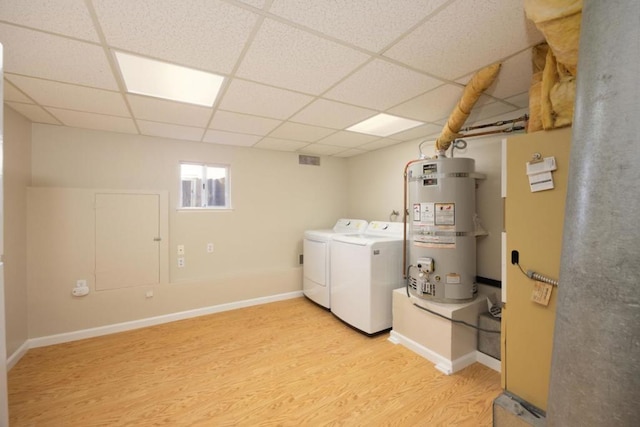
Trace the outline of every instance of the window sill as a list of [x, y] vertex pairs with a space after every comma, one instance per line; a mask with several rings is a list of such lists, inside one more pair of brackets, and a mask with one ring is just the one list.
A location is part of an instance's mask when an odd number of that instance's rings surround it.
[[220, 208], [200, 207], [191, 207], [187, 208], [177, 208], [176, 211], [181, 212], [233, 212], [234, 208]]

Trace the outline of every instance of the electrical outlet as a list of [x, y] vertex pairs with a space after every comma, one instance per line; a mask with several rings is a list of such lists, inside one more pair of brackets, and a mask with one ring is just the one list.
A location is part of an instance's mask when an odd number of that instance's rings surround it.
[[87, 295], [90, 291], [88, 286], [87, 285], [87, 280], [85, 279], [78, 279], [75, 286], [71, 291], [72, 295], [78, 297]]
[[185, 261], [184, 257], [178, 257], [177, 261], [178, 265], [178, 268], [183, 268], [185, 265]]
[[185, 253], [185, 249], [184, 245], [178, 245], [177, 248], [177, 254], [180, 255], [184, 255]]
[[214, 251], [214, 244], [212, 243], [207, 243], [207, 248], [206, 246], [207, 253], [213, 253]]

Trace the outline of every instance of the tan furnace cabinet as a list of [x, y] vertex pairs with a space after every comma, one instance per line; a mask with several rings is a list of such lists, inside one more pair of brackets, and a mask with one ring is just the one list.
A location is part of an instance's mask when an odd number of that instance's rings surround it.
[[[532, 301], [536, 282], [525, 275], [512, 261], [512, 251], [518, 251], [518, 262], [524, 271], [530, 270], [557, 280], [559, 275], [565, 202], [568, 176], [571, 128], [510, 137], [506, 141], [506, 151], [503, 155], [506, 160], [506, 196], [505, 201], [506, 261], [506, 298], [502, 324], [502, 380], [504, 389], [546, 412], [556, 306], [557, 288], [553, 287], [547, 306]], [[537, 158], [547, 159], [547, 166], [535, 161], [531, 166], [537, 170], [547, 169], [552, 157], [555, 162], [555, 170], [546, 175], [527, 175], [527, 163]]]

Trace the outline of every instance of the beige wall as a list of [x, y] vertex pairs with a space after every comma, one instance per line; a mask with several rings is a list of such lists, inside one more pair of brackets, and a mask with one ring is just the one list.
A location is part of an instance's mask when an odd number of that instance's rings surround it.
[[[29, 272], [28, 296], [30, 317], [29, 337], [33, 338], [302, 289], [298, 256], [302, 251], [302, 234], [305, 229], [330, 227], [338, 217], [348, 216], [368, 219], [387, 219], [392, 210], [402, 211], [402, 176], [405, 163], [418, 157], [417, 142], [406, 143], [346, 160], [324, 156], [320, 167], [298, 165], [296, 154], [215, 145], [35, 124], [32, 128], [32, 187], [68, 189], [154, 190], [168, 192], [169, 240], [168, 244], [169, 280], [153, 288], [154, 298], [145, 298], [146, 287], [97, 292], [83, 298], [73, 298], [70, 292], [77, 279], [86, 279], [93, 284], [91, 256], [78, 259], [68, 249], [69, 241], [60, 231], [60, 222], [53, 221], [45, 212], [65, 212], [77, 202], [66, 203], [64, 197], [55, 197], [43, 205], [44, 198], [36, 196], [30, 209]], [[478, 188], [478, 211], [490, 235], [478, 239], [478, 275], [500, 280], [500, 232], [502, 228], [502, 204], [500, 196], [500, 136], [469, 141], [469, 148], [456, 155], [476, 158], [477, 171], [488, 175]], [[180, 160], [231, 164], [232, 210], [223, 212], [177, 211], [179, 167]], [[89, 252], [93, 251], [90, 225], [72, 239], [79, 239]], [[186, 267], [177, 269], [176, 247], [184, 244]], [[67, 211], [67, 223], [73, 227], [75, 212]], [[207, 242], [215, 243], [214, 254], [206, 254]], [[425, 153], [432, 154], [430, 144], [426, 144]]]
[[[33, 128], [32, 185], [36, 187], [89, 189], [154, 190], [169, 192], [169, 281], [154, 287], [154, 298], [145, 298], [146, 287], [94, 292], [84, 298], [74, 298], [69, 294], [77, 278], [92, 281], [92, 256], [81, 257], [70, 245], [86, 245], [86, 252], [92, 252], [91, 225], [78, 218], [77, 201], [64, 199], [73, 192], [48, 192], [46, 204], [31, 191], [33, 207], [29, 209], [30, 230], [29, 251], [29, 289], [30, 337], [38, 337], [219, 304], [301, 290], [301, 269], [297, 257], [302, 251], [302, 234], [305, 229], [327, 227], [346, 214], [347, 194], [345, 187], [347, 172], [345, 159], [323, 157], [320, 167], [298, 165], [297, 154], [223, 146], [34, 124]], [[232, 210], [224, 212], [177, 211], [180, 160], [231, 164]], [[185, 267], [177, 269], [177, 244], [185, 245]], [[215, 243], [214, 254], [206, 254], [207, 242]], [[64, 225], [70, 234], [59, 233]], [[52, 214], [47, 221], [47, 208]]]
[[[388, 220], [392, 210], [403, 212], [403, 178], [404, 168], [407, 162], [419, 158], [418, 141], [412, 141], [348, 159], [349, 187], [348, 212], [349, 216], [371, 220]], [[501, 147], [502, 135], [468, 140], [468, 147], [464, 150], [456, 150], [455, 157], [467, 157], [475, 159], [476, 172], [486, 174], [486, 179], [479, 181], [477, 192], [477, 211], [485, 229], [489, 232], [488, 236], [477, 238], [477, 275], [497, 280], [501, 280], [501, 232], [503, 228], [503, 218], [501, 192]], [[423, 147], [423, 151], [428, 157], [433, 155], [433, 142], [426, 142]]]
[[28, 338], [27, 269], [27, 210], [26, 189], [30, 184], [31, 160], [31, 124], [23, 117], [5, 105], [4, 112], [4, 241], [5, 266], [4, 273], [5, 294], [6, 338], [7, 355], [13, 354]]

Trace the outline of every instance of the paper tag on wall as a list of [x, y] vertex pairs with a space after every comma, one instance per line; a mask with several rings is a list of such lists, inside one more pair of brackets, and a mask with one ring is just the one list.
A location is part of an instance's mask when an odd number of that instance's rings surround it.
[[531, 192], [535, 192], [553, 189], [554, 188], [553, 177], [551, 172], [557, 170], [557, 167], [555, 157], [547, 157], [539, 161], [526, 162], [526, 172], [528, 176]]
[[544, 306], [548, 306], [550, 299], [553, 287], [553, 285], [537, 281], [535, 281], [534, 287], [531, 299], [535, 302]]
[[555, 157], [547, 157], [539, 161], [527, 162], [526, 167], [526, 173], [529, 175], [539, 174], [545, 172], [549, 172], [557, 170], [557, 166], [556, 164]]
[[545, 172], [537, 174], [528, 175], [530, 187], [531, 192], [536, 192], [540, 191], [553, 189], [554, 187], [553, 177], [551, 172]]

